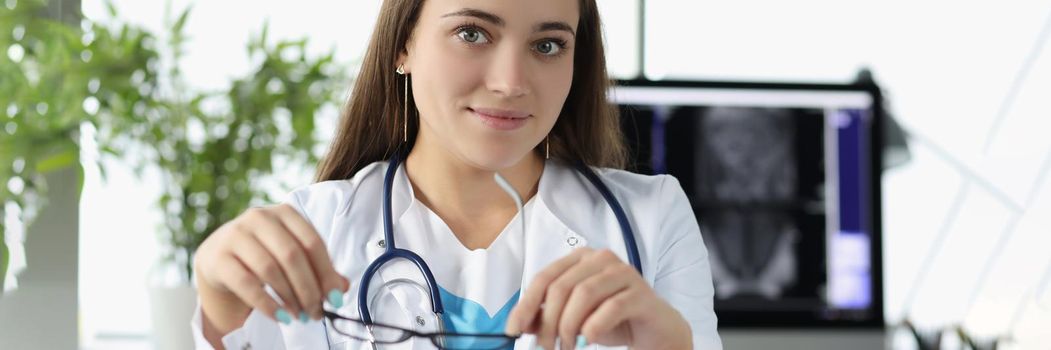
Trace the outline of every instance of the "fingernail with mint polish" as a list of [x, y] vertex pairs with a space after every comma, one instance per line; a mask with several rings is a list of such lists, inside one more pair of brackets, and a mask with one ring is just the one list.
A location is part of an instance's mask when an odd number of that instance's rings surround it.
[[310, 319], [308, 314], [304, 311], [301, 311], [299, 314], [299, 321], [304, 324], [308, 323]]
[[275, 318], [280, 322], [286, 325], [292, 324], [291, 323], [292, 319], [288, 312], [283, 309], [278, 309], [275, 313]]
[[576, 348], [579, 349], [583, 348], [587, 346], [587, 342], [586, 338], [582, 335], [578, 335], [576, 344]]
[[332, 289], [328, 294], [328, 301], [334, 308], [338, 308], [342, 307], [343, 303], [342, 292], [338, 289]]

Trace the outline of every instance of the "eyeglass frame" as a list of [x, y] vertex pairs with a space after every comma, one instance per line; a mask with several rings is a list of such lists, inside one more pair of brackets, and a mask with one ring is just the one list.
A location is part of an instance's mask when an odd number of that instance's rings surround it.
[[[507, 342], [493, 349], [500, 349], [509, 346], [513, 346], [516, 341], [521, 338], [521, 334], [516, 335], [504, 334], [489, 334], [467, 333], [445, 332], [420, 332], [413, 330], [387, 324], [376, 322], [367, 323], [360, 319], [347, 317], [328, 310], [323, 310], [323, 316], [333, 324], [332, 329], [342, 335], [358, 340], [365, 341], [376, 344], [396, 344], [401, 343], [416, 337], [427, 338], [437, 347], [444, 350], [458, 350], [456, 349], [451, 349], [442, 344], [439, 337], [443, 336], [452, 337], [500, 338]], [[372, 328], [376, 326], [385, 327], [402, 332], [403, 336], [397, 341], [390, 342], [386, 341], [381, 342], [374, 339], [367, 339], [350, 334], [345, 333], [334, 326], [337, 320], [354, 322], [360, 324], [371, 333], [373, 332]]]

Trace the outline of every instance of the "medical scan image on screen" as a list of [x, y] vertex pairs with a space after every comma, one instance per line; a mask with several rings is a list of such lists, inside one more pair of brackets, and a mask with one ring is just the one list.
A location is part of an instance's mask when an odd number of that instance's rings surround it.
[[664, 89], [661, 94], [647, 95], [645, 89], [631, 96], [631, 103], [619, 103], [631, 149], [633, 170], [657, 174], [665, 173], [676, 176], [691, 202], [708, 252], [715, 291], [715, 307], [722, 323], [750, 325], [776, 319], [800, 319], [799, 314], [818, 321], [866, 319], [874, 307], [866, 192], [865, 152], [867, 107], [861, 98], [853, 104], [820, 94], [795, 101], [773, 98], [777, 93], [744, 92], [749, 97], [720, 105], [721, 94], [703, 90], [679, 91]]
[[800, 191], [800, 168], [807, 165], [799, 162], [795, 142], [796, 124], [788, 110], [733, 107], [683, 108], [671, 123], [693, 121], [691, 129], [696, 131], [698, 144], [693, 146], [694, 164], [700, 165], [691, 182], [697, 216], [704, 219], [700, 222], [702, 235], [711, 247], [710, 258], [717, 299], [725, 299], [741, 296], [757, 296], [769, 299], [779, 298], [798, 280], [796, 247], [800, 238], [799, 227], [808, 219], [820, 223], [825, 218], [820, 178], [807, 185], [809, 191]]

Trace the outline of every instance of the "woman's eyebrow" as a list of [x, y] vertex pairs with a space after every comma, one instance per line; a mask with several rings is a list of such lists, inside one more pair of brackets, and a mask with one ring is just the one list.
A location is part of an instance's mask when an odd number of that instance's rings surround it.
[[[505, 24], [503, 19], [496, 15], [485, 11], [469, 8], [465, 8], [460, 10], [443, 15], [442, 18], [451, 17], [474, 17], [491, 23], [502, 28]], [[570, 34], [575, 36], [575, 32], [571, 26], [565, 22], [554, 21], [540, 23], [534, 27], [534, 31], [538, 32], [555, 30], [568, 32]]]
[[460, 16], [469, 17], [473, 17], [481, 19], [500, 27], [504, 26], [504, 21], [500, 17], [495, 15], [491, 13], [480, 10], [468, 8], [465, 8], [458, 11], [449, 13], [442, 16], [442, 18]]
[[535, 27], [534, 31], [538, 32], [555, 30], [559, 31], [563, 31], [567, 32], [575, 37], [575, 32], [572, 27], [568, 24], [564, 22], [559, 22], [555, 21], [553, 22], [545, 22], [540, 24]]

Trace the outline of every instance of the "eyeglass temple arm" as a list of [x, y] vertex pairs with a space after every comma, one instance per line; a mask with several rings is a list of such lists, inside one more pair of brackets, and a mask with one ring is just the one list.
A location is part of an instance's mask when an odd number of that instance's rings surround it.
[[515, 203], [518, 213], [521, 213], [521, 226], [523, 234], [525, 234], [525, 220], [524, 205], [521, 197], [509, 182], [498, 173], [494, 173], [494, 179], [504, 192], [511, 196]]

